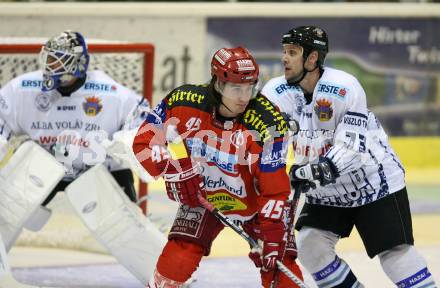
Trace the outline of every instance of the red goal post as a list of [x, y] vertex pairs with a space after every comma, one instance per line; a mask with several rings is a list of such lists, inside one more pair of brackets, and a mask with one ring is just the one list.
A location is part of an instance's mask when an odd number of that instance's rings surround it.
[[[142, 95], [152, 104], [153, 82], [154, 56], [154, 45], [147, 43], [89, 43], [88, 48], [91, 59], [89, 69], [102, 69], [114, 79], [118, 82], [128, 87]], [[0, 87], [13, 78], [17, 77], [18, 75], [38, 69], [38, 56], [43, 44], [22, 44], [0, 43]], [[111, 62], [119, 62], [119, 64], [112, 63], [109, 67], [117, 67], [105, 69], [98, 66], [94, 67], [93, 59], [101, 57], [98, 55], [110, 55], [108, 61]], [[139, 182], [139, 199], [142, 199], [140, 206], [145, 214], [146, 212], [146, 207], [147, 184]], [[120, 69], [130, 70], [128, 63], [131, 59], [126, 55], [138, 55], [132, 57], [139, 67], [135, 69], [139, 72], [128, 71], [121, 73]], [[143, 74], [136, 76], [136, 73]], [[8, 65], [12, 68], [4, 67]], [[123, 67], [118, 69], [118, 65]], [[131, 82], [131, 86], [126, 84]], [[118, 74], [123, 76], [114, 76]]]

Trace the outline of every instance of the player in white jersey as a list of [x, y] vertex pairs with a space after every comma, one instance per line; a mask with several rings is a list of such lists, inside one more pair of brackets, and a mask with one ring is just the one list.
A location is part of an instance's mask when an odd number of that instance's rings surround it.
[[305, 192], [306, 202], [295, 226], [298, 231], [298, 259], [311, 274], [319, 287], [363, 287], [346, 262], [336, 255], [335, 246], [339, 238], [348, 237], [354, 225], [359, 232], [369, 257], [378, 255], [384, 272], [399, 287], [435, 287], [434, 281], [423, 258], [414, 247], [411, 218], [402, 164], [388, 143], [387, 136], [374, 114], [368, 111], [365, 92], [355, 77], [345, 72], [323, 66], [328, 49], [328, 39], [324, 30], [311, 26], [300, 26], [282, 35], [284, 75], [270, 80], [261, 92], [277, 105], [293, 119], [299, 122], [300, 130], [294, 139], [294, 149], [295, 163], [290, 172], [292, 186]]
[[[3, 187], [0, 191], [0, 232], [7, 250], [13, 245], [23, 227], [38, 230], [45, 224], [50, 215], [50, 210], [45, 207], [58, 191], [66, 191], [68, 198], [81, 218], [94, 236], [130, 271], [145, 284], [149, 275], [165, 242], [165, 238], [141, 213], [136, 203], [137, 198], [134, 186], [133, 175], [126, 162], [110, 157], [105, 149], [115, 149], [115, 142], [123, 146], [130, 134], [134, 137], [135, 129], [143, 122], [145, 114], [149, 111], [148, 101], [117, 82], [101, 71], [88, 71], [89, 57], [86, 43], [80, 32], [66, 31], [48, 40], [41, 50], [42, 70], [24, 74], [10, 81], [0, 91], [0, 161], [5, 166], [0, 170]], [[29, 162], [39, 166], [33, 173], [46, 169], [43, 162], [60, 162], [64, 167], [59, 180], [55, 178], [38, 199], [29, 198], [35, 195], [30, 186], [22, 187], [17, 186], [18, 181], [12, 181], [20, 174], [30, 173], [27, 166], [14, 170], [19, 155], [28, 153], [23, 152], [14, 154], [9, 161], [4, 157], [11, 146], [24, 135], [29, 141], [18, 148], [39, 151], [45, 160], [34, 160]], [[8, 201], [13, 205], [22, 206], [22, 212], [8, 210]], [[50, 182], [43, 178], [38, 181], [44, 184]], [[128, 147], [127, 151], [131, 151], [131, 142], [127, 141]], [[30, 174], [34, 182], [38, 174]], [[38, 146], [46, 150], [41, 153]]]

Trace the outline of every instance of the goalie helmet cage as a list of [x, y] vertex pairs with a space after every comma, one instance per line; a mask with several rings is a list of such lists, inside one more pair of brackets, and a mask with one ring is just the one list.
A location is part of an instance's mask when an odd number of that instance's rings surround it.
[[[89, 70], [102, 70], [112, 77], [116, 81], [142, 95], [152, 104], [153, 80], [154, 54], [154, 45], [147, 43], [89, 43], [88, 48], [90, 56]], [[24, 73], [34, 71], [40, 69], [39, 60], [39, 53], [43, 44], [14, 44], [0, 43], [0, 88], [10, 80]], [[147, 204], [146, 197], [148, 189], [145, 183], [139, 182], [139, 198], [141, 201], [140, 206], [146, 215]]]

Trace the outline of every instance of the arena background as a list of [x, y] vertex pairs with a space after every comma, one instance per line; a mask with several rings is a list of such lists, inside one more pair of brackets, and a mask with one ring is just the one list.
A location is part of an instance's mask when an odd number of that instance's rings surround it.
[[[436, 280], [440, 279], [440, 135], [440, 41], [438, 34], [440, 27], [440, 4], [388, 3], [351, 3], [210, 3], [0, 3], [0, 38], [21, 37], [50, 37], [65, 29], [81, 31], [88, 38], [119, 41], [154, 43], [156, 49], [153, 104], [157, 103], [169, 90], [182, 83], [202, 83], [209, 79], [209, 60], [213, 52], [223, 46], [242, 45], [254, 52], [262, 68], [262, 82], [282, 73], [280, 40], [281, 34], [296, 25], [319, 25], [329, 33], [330, 52], [326, 63], [330, 66], [343, 69], [357, 76], [366, 89], [369, 106], [379, 117], [391, 138], [391, 142], [406, 168], [406, 179], [412, 207], [416, 244], [427, 259]], [[77, 252], [71, 253], [63, 251], [63, 262], [58, 252], [17, 246], [12, 252], [11, 260], [18, 278], [26, 282], [64, 287], [139, 287], [109, 256]], [[212, 281], [211, 287], [255, 287], [256, 274], [246, 257], [247, 245], [231, 231], [227, 231], [214, 243], [213, 258], [202, 262], [196, 287], [205, 287]], [[364, 253], [358, 235], [342, 241], [337, 248], [368, 287], [393, 287], [381, 270], [377, 259], [369, 260]], [[150, 209], [153, 216], [166, 223], [171, 221], [175, 208], [163, 195], [163, 182], [150, 185], [152, 198]], [[96, 269], [107, 276], [97, 277]], [[94, 275], [86, 281], [84, 275]]]

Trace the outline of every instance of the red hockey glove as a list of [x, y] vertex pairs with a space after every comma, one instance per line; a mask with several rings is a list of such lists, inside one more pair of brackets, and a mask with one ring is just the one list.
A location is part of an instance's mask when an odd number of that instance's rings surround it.
[[267, 271], [272, 270], [276, 267], [276, 261], [281, 260], [284, 252], [285, 244], [284, 239], [285, 230], [284, 223], [280, 221], [281, 222], [269, 223], [265, 223], [261, 224], [261, 232], [264, 242], [262, 254], [262, 262], [263, 266], [262, 269]]
[[249, 254], [250, 259], [255, 263], [256, 267], [261, 267], [264, 271], [268, 271], [273, 270], [276, 266], [276, 261], [281, 259], [283, 255], [285, 247], [285, 243], [283, 239], [285, 231], [284, 224], [281, 222], [276, 222], [274, 223], [268, 223], [260, 224], [260, 233], [262, 239], [258, 241], [261, 246], [257, 248], [253, 248]]
[[196, 207], [200, 205], [198, 198], [199, 193], [204, 197], [206, 197], [206, 191], [204, 187], [204, 182], [202, 177], [200, 174], [200, 165], [197, 163], [193, 163], [190, 158], [185, 158], [177, 161], [170, 161], [167, 169], [164, 175], [165, 184], [168, 197], [172, 200], [192, 207]]

